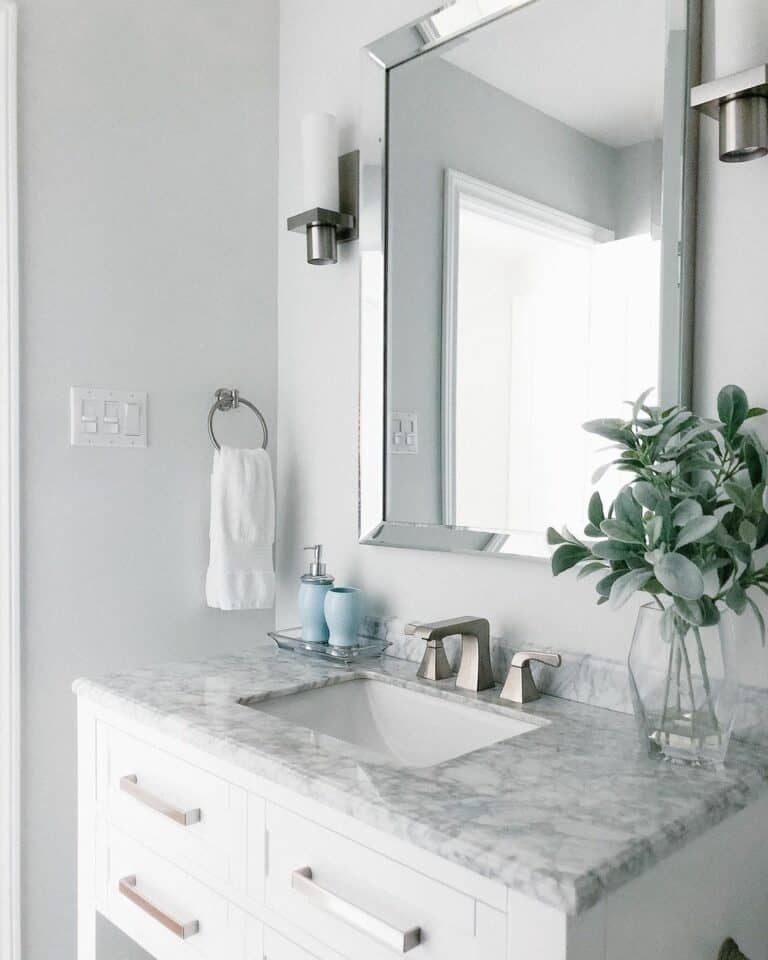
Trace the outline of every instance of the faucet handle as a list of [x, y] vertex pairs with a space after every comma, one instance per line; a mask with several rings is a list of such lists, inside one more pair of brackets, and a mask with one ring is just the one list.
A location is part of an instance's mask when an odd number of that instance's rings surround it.
[[562, 659], [559, 654], [534, 651], [518, 651], [512, 658], [508, 674], [500, 695], [500, 699], [520, 704], [530, 702], [539, 698], [540, 694], [536, 686], [530, 667], [530, 661], [538, 661], [553, 667], [561, 667]]
[[562, 658], [560, 654], [535, 651], [519, 651], [514, 654], [511, 662], [511, 666], [518, 667], [524, 667], [531, 661], [537, 661], [556, 668], [561, 666]]

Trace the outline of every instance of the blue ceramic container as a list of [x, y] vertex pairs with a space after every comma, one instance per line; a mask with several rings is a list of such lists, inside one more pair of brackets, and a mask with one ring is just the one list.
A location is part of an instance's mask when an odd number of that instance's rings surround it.
[[350, 647], [358, 645], [358, 636], [363, 610], [363, 592], [357, 588], [349, 587], [332, 587], [325, 595], [324, 607], [325, 617], [329, 630], [329, 643], [335, 646]]

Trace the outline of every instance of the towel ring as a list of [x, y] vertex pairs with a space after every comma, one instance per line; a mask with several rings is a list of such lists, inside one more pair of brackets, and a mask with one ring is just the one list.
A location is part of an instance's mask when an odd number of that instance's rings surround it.
[[263, 433], [262, 449], [266, 449], [268, 444], [268, 428], [265, 420], [259, 409], [249, 401], [241, 397], [238, 390], [233, 388], [219, 388], [215, 394], [216, 399], [210, 410], [208, 416], [208, 430], [211, 441], [217, 450], [221, 449], [213, 431], [213, 417], [217, 410], [224, 411], [235, 409], [241, 404], [249, 408], [258, 417]]

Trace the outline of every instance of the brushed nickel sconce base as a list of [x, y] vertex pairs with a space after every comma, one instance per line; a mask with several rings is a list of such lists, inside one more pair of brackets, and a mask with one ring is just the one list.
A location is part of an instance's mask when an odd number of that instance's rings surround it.
[[768, 154], [768, 65], [764, 64], [739, 73], [694, 87], [691, 92], [691, 106], [719, 122], [720, 158], [724, 163], [742, 162], [762, 157]]
[[334, 225], [326, 223], [311, 223], [306, 226], [307, 262], [314, 265], [332, 264], [337, 262], [337, 229]]
[[340, 212], [319, 207], [310, 209], [287, 219], [287, 230], [297, 232], [305, 231], [307, 240], [307, 262], [314, 265], [332, 264], [337, 262], [337, 244], [349, 242], [358, 239], [359, 197], [359, 151], [353, 151], [339, 157], [339, 200]]
[[720, 106], [720, 123], [719, 127], [720, 159], [724, 162], [741, 162], [765, 156], [768, 152], [768, 99], [764, 96], [744, 96], [725, 101]]

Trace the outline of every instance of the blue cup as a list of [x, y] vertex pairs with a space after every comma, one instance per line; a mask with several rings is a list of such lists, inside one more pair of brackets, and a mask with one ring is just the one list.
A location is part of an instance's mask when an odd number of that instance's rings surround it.
[[351, 587], [332, 587], [325, 596], [324, 607], [325, 617], [330, 633], [328, 641], [331, 645], [345, 647], [353, 647], [358, 645], [358, 634], [363, 612], [363, 592], [359, 589]]

